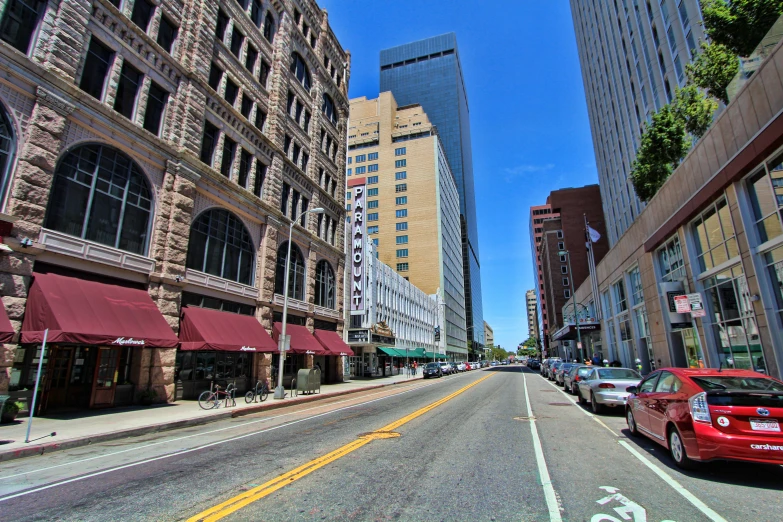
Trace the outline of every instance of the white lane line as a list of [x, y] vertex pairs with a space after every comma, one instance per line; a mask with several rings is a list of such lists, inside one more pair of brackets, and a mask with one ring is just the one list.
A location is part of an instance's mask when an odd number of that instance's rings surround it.
[[676, 480], [659, 467], [652, 462], [624, 440], [620, 440], [619, 443], [646, 466], [663, 480], [678, 493], [681, 495], [706, 516], [714, 522], [727, 522], [723, 517], [709, 507], [684, 487]]
[[[127, 449], [52, 466], [0, 477], [0, 481], [20, 476], [33, 474], [66, 466], [71, 466], [98, 459], [107, 458], [132, 451], [138, 451], [162, 444], [166, 444], [193, 438], [245, 427], [254, 424], [273, 421], [285, 417], [300, 414], [320, 408], [314, 405], [313, 407], [242, 423], [226, 427], [151, 443], [141, 446], [136, 446]], [[337, 409], [269, 429], [267, 429], [189, 449], [129, 464], [115, 469], [120, 469], [136, 465], [209, 447], [213, 445], [228, 442], [249, 436], [262, 433], [303, 421], [372, 403], [415, 391], [447, 381], [438, 381], [376, 399], [358, 404]], [[352, 398], [334, 402], [327, 406], [350, 402], [358, 398]], [[384, 393], [383, 391], [363, 396], [370, 397]], [[1, 497], [0, 502], [6, 499], [11, 497]]]
[[538, 468], [539, 476], [540, 476], [550, 517], [550, 522], [562, 522], [559, 503], [549, 474], [535, 420], [532, 412], [526, 380], [526, 372], [522, 372], [527, 410]]
[[587, 411], [577, 403], [576, 399], [574, 399], [564, 391], [562, 390], [553, 383], [546, 379], [546, 382], [549, 384], [562, 394], [580, 411], [595, 421], [600, 425], [606, 429], [616, 437], [621, 436], [615, 432], [598, 417], [592, 413]]

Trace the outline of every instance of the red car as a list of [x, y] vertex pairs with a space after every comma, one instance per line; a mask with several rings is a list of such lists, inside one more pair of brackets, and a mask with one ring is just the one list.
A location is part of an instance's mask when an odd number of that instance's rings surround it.
[[695, 461], [707, 461], [715, 459], [738, 460], [783, 465], [783, 434], [780, 429], [783, 418], [783, 382], [760, 373], [746, 370], [732, 370], [667, 368], [651, 373], [637, 386], [628, 387], [630, 395], [626, 407], [626, 418], [631, 435], [643, 434], [667, 448], [676, 464], [683, 468], [693, 467]]

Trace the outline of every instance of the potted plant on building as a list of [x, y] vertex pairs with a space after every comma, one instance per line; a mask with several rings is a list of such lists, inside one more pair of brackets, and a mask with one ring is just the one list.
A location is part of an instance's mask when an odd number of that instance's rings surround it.
[[12, 401], [10, 400], [5, 402], [0, 419], [0, 422], [5, 423], [10, 423], [14, 421], [19, 412], [23, 407], [23, 403], [16, 401]]
[[152, 405], [158, 397], [157, 392], [152, 388], [148, 386], [145, 390], [140, 393], [139, 398], [139, 404], [147, 406]]

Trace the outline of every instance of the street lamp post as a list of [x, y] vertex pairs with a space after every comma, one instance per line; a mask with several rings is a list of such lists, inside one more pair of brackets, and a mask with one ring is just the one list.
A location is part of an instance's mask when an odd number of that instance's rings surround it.
[[293, 226], [305, 215], [309, 213], [320, 214], [325, 212], [324, 208], [318, 207], [301, 213], [298, 217], [289, 224], [289, 234], [284, 272], [283, 303], [282, 323], [281, 336], [279, 342], [280, 355], [279, 356], [278, 383], [274, 393], [274, 399], [284, 399], [285, 395], [285, 391], [283, 385], [283, 376], [286, 347], [287, 319], [289, 280], [290, 261]]
[[[574, 282], [570, 259], [570, 252], [566, 250], [557, 252], [559, 255], [567, 257], [567, 261], [569, 274], [569, 282], [570, 280], [572, 291], [574, 288], [573, 282]], [[575, 326], [576, 326], [578, 342], [578, 348], [581, 358], [581, 354], [582, 348], [581, 333], [579, 327], [579, 315], [577, 310], [574, 305]], [[571, 296], [574, 301], [572, 302], [576, 303], [576, 298], [575, 293], [573, 290]], [[584, 360], [583, 356], [581, 360]]]

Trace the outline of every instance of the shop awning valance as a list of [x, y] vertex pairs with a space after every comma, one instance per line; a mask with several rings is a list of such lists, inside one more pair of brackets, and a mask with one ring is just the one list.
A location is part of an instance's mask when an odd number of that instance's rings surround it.
[[378, 347], [377, 349], [383, 354], [394, 357], [399, 357], [399, 355], [397, 351], [393, 348], [385, 347]]
[[3, 305], [1, 300], [0, 302], [0, 343], [10, 343], [15, 332], [5, 310], [5, 306]]
[[446, 354], [442, 354], [435, 352], [426, 352], [424, 356], [428, 359], [433, 359], [431, 358], [438, 359], [446, 359], [447, 355]]
[[[331, 353], [325, 348], [319, 342], [307, 328], [307, 326], [287, 324], [286, 332], [290, 337], [290, 349], [289, 353], [294, 354], [331, 355]], [[282, 329], [282, 323], [274, 322], [273, 338], [278, 342]]]
[[80, 344], [171, 348], [176, 347], [179, 341], [146, 290], [92, 281], [54, 274], [35, 273], [29, 293], [22, 328], [22, 343], [42, 343], [45, 328], [49, 328], [48, 342]]
[[321, 344], [325, 348], [330, 352], [330, 355], [336, 355], [340, 356], [344, 355], [353, 357], [354, 353], [352, 350], [343, 340], [337, 332], [333, 331], [322, 330], [316, 329], [313, 335]]
[[249, 352], [269, 353], [278, 351], [277, 345], [257, 319], [253, 316], [195, 307], [183, 307], [180, 328], [180, 348], [184, 351], [198, 350], [203, 351]]

